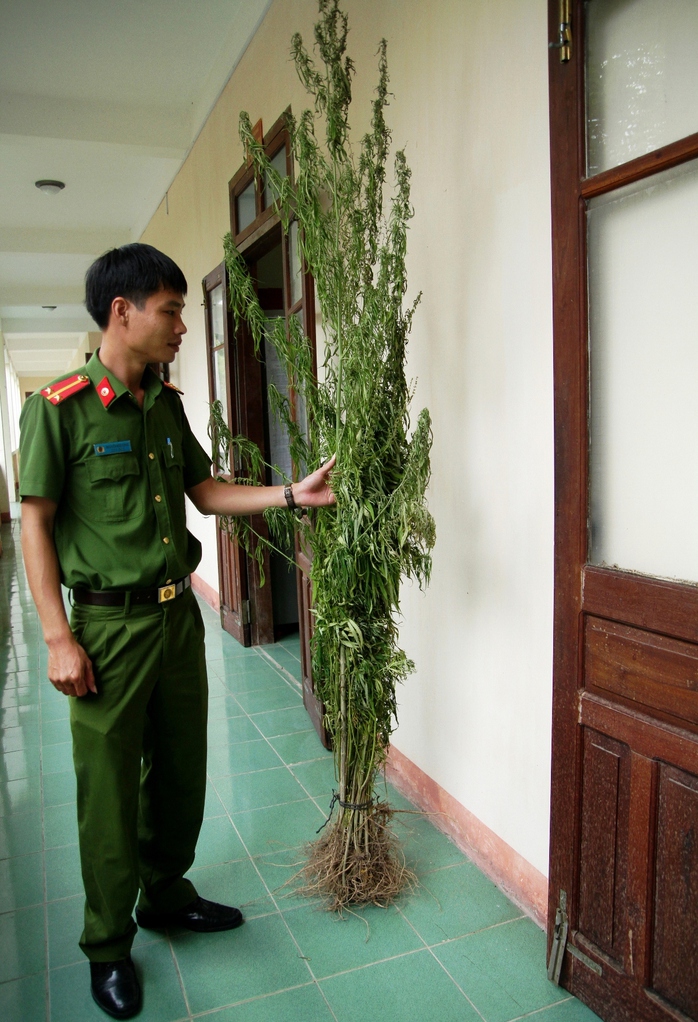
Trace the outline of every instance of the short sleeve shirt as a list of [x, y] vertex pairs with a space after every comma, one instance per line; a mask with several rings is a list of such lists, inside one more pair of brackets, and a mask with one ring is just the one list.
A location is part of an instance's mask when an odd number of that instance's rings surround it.
[[[101, 590], [129, 590], [159, 586], [189, 574], [200, 563], [201, 545], [186, 529], [185, 491], [210, 477], [211, 461], [191, 431], [178, 393], [147, 368], [143, 380], [145, 395], [142, 410], [128, 388], [104, 368], [96, 352], [84, 368], [90, 384], [55, 405], [38, 391], [26, 400], [20, 420], [20, 497], [45, 497], [57, 503], [54, 537], [64, 586]], [[60, 385], [60, 379], [51, 385], [55, 391]]]

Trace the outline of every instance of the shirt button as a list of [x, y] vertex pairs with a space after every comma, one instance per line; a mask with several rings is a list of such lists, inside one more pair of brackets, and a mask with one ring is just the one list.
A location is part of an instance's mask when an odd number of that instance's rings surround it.
[[157, 494], [156, 494], [154, 498], [156, 502], [161, 502], [162, 498], [161, 495]]
[[168, 585], [172, 583], [173, 580], [170, 578], [166, 580], [166, 584]]
[[163, 543], [168, 544], [170, 543], [169, 537], [163, 537]]
[[154, 453], [150, 452], [149, 452], [148, 456], [150, 460], [154, 460], [155, 456]]

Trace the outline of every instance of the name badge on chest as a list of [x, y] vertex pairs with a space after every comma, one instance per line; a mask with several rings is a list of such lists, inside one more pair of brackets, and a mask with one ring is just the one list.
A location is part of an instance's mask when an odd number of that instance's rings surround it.
[[129, 452], [132, 450], [130, 439], [93, 445], [95, 455], [101, 456]]

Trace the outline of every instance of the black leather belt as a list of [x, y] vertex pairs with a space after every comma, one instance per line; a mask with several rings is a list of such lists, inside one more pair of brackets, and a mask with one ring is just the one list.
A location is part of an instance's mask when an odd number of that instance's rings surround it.
[[93, 591], [81, 588], [74, 588], [72, 591], [74, 602], [83, 605], [110, 606], [124, 606], [130, 597], [130, 605], [153, 604], [168, 602], [180, 595], [191, 586], [190, 576], [188, 575], [179, 580], [157, 588], [126, 592], [122, 591]]

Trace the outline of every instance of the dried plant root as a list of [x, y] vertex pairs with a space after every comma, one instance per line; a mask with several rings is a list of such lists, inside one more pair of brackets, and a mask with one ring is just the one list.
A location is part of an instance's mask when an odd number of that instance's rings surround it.
[[[373, 904], [385, 907], [394, 901], [404, 890], [412, 891], [418, 882], [416, 876], [407, 866], [398, 840], [389, 828], [389, 823], [394, 811], [385, 803], [377, 803], [367, 812], [350, 812], [330, 822], [320, 838], [308, 847], [308, 862], [297, 875], [301, 885], [298, 892], [310, 897], [321, 897], [330, 911], [339, 911], [350, 905]], [[359, 822], [351, 817], [360, 817]]]

